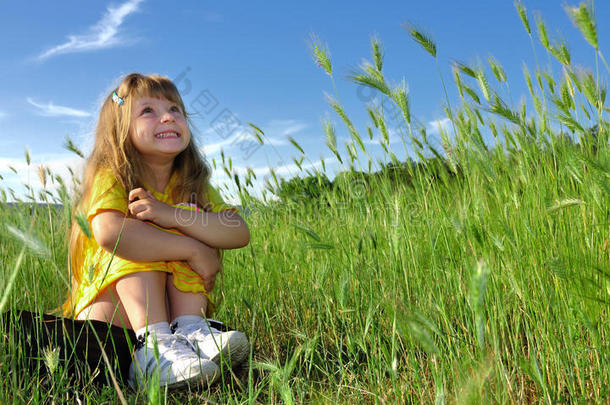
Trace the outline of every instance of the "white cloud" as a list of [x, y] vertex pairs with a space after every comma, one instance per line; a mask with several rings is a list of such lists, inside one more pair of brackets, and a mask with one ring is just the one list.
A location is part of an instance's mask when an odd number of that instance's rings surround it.
[[[31, 164], [28, 166], [23, 157], [19, 158], [0, 158], [0, 174], [3, 178], [0, 184], [0, 186], [6, 190], [10, 188], [14, 191], [17, 197], [23, 199], [30, 193], [25, 186], [26, 184], [33, 189], [36, 197], [42, 188], [42, 184], [39, 178], [38, 169], [41, 164], [50, 169], [53, 175], [58, 175], [63, 178], [65, 183], [69, 188], [71, 176], [68, 167], [73, 169], [77, 174], [82, 167], [84, 160], [71, 153], [62, 153], [58, 154], [31, 155]], [[60, 186], [52, 178], [48, 177], [46, 189], [53, 192]], [[11, 166], [17, 173], [10, 169]], [[10, 194], [6, 196], [10, 199]]]
[[27, 102], [39, 109], [39, 114], [43, 116], [60, 116], [83, 117], [87, 117], [91, 116], [91, 113], [84, 111], [62, 106], [58, 106], [50, 102], [46, 105], [35, 102], [33, 99], [28, 97]]
[[268, 129], [267, 132], [273, 132], [278, 133], [283, 136], [287, 136], [299, 132], [308, 127], [308, 125], [302, 122], [295, 120], [273, 120], [267, 125]]
[[427, 125], [427, 131], [431, 133], [434, 133], [439, 134], [441, 131], [441, 129], [446, 132], [448, 132], [450, 128], [451, 122], [449, 118], [445, 118], [437, 120], [429, 121]]
[[[263, 127], [265, 135], [262, 138], [264, 143], [263, 146], [285, 146], [289, 145], [287, 137], [299, 132], [309, 126], [297, 120], [273, 120]], [[244, 126], [235, 131], [233, 135], [226, 139], [213, 143], [207, 143], [200, 141], [200, 145], [203, 144], [200, 149], [205, 156], [210, 158], [214, 155], [219, 153], [222, 149], [230, 155], [231, 153], [231, 148], [242, 148], [241, 142], [253, 142], [258, 145], [258, 141], [252, 133], [252, 129]], [[218, 135], [214, 128], [208, 128], [203, 133], [203, 140], [218, 137]]]
[[291, 136], [308, 128], [308, 125], [302, 122], [295, 120], [271, 120], [268, 124], [264, 126], [265, 135], [263, 139], [265, 145], [274, 146], [286, 146], [290, 144], [287, 139], [288, 136]]
[[245, 134], [239, 130], [232, 136], [226, 139], [219, 142], [214, 143], [205, 145], [200, 148], [204, 155], [208, 157], [217, 153], [224, 147], [230, 145], [235, 142]]
[[269, 137], [265, 137], [264, 142], [265, 145], [278, 146], [284, 146], [290, 144], [287, 140], [279, 138]]
[[[239, 205], [240, 203], [236, 186], [233, 180], [222, 170], [216, 170], [213, 175], [211, 180], [214, 185], [221, 190], [226, 202], [230, 204]], [[248, 192], [252, 195], [260, 199], [265, 193], [267, 200], [274, 200], [278, 198], [270, 194], [265, 189], [265, 183], [269, 178], [271, 172], [271, 168], [267, 166], [258, 166], [251, 169], [258, 178], [252, 180], [252, 187]], [[323, 167], [320, 159], [316, 161], [302, 164], [300, 170], [296, 164], [287, 164], [280, 166], [273, 167], [278, 178], [289, 178], [298, 175], [304, 175], [305, 170], [314, 168], [318, 169]], [[340, 162], [334, 157], [323, 157], [327, 175], [330, 179], [335, 175], [329, 175], [328, 168]], [[248, 167], [242, 166], [233, 166], [233, 172], [241, 176], [247, 175], [248, 171]]]
[[[400, 131], [396, 130], [389, 130], [388, 135], [389, 143], [392, 144], [398, 143], [402, 143], [402, 139], [401, 136], [405, 136], [405, 139], [408, 139], [408, 135], [401, 135]], [[374, 145], [379, 145], [380, 143], [385, 141], [380, 133], [375, 134], [372, 139], [369, 139], [368, 135], [362, 139], [362, 140], [365, 145], [369, 144]], [[346, 137], [342, 137], [341, 140], [345, 142], [354, 142], [351, 138]]]
[[[251, 169], [256, 176], [265, 176], [270, 174], [272, 167], [276, 175], [282, 177], [295, 175], [308, 169], [315, 168], [321, 168], [322, 164], [320, 160], [312, 162], [301, 164], [301, 169], [299, 169], [297, 165], [293, 163], [280, 166], [273, 167], [264, 166], [252, 168]], [[234, 166], [233, 171], [240, 175], [246, 175], [248, 172], [248, 167], [240, 166]], [[333, 157], [323, 158], [326, 166], [332, 165], [338, 163], [337, 159]]]
[[125, 18], [130, 14], [138, 10], [138, 6], [144, 0], [130, 0], [125, 3], [117, 7], [108, 7], [107, 11], [101, 19], [89, 29], [90, 33], [77, 35], [68, 35], [68, 41], [64, 43], [51, 48], [43, 52], [38, 56], [38, 60], [44, 60], [50, 57], [62, 54], [90, 51], [118, 46], [128, 42], [125, 38], [118, 38], [119, 29]]

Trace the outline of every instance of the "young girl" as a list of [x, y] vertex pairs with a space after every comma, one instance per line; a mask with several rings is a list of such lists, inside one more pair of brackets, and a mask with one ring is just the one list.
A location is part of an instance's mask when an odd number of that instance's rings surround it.
[[72, 292], [63, 306], [64, 315], [80, 319], [99, 320], [134, 330], [138, 341], [129, 372], [129, 382], [133, 385], [144, 382], [146, 377], [159, 372], [161, 385], [174, 386], [201, 381], [213, 382], [219, 374], [218, 364], [225, 357], [233, 366], [244, 360], [250, 348], [246, 337], [238, 331], [222, 332], [211, 326], [205, 317], [208, 306], [207, 294], [212, 290], [216, 275], [221, 269], [222, 249], [240, 248], [249, 243], [249, 229], [235, 209], [224, 205], [219, 195], [208, 183], [210, 170], [203, 160], [191, 135], [183, 102], [174, 84], [166, 77], [133, 73], [126, 76], [116, 90], [109, 94], [102, 107], [97, 125], [94, 149], [86, 164], [81, 193], [75, 206], [75, 215], [84, 215], [92, 232], [90, 238], [75, 221], [70, 232], [70, 257], [72, 277]]

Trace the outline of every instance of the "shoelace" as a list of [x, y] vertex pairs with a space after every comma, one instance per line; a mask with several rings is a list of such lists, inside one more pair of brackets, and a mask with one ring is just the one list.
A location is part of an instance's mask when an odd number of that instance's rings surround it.
[[[183, 346], [183, 350], [187, 348], [197, 354], [197, 348], [191, 343], [187, 337], [181, 334], [167, 336], [161, 335], [156, 336], [158, 346], [161, 346], [168, 350], [174, 350], [180, 354], [181, 351], [179, 346]], [[153, 347], [147, 348], [144, 347], [148, 338], [149, 333], [138, 337], [135, 346], [137, 350], [147, 350], [154, 351]], [[155, 356], [147, 356], [147, 362], [146, 367], [152, 366], [156, 361]], [[169, 360], [165, 359], [163, 363]]]
[[[206, 319], [208, 326], [209, 330], [213, 333], [226, 332], [230, 331], [233, 329], [227, 327], [221, 322], [211, 318]], [[173, 333], [171, 334], [175, 333], [178, 327], [178, 322], [173, 322], [175, 323], [170, 324], [170, 331]], [[201, 330], [200, 327], [199, 330]]]
[[[187, 337], [182, 334], [178, 333], [173, 333], [175, 334], [165, 337], [162, 338], [163, 342], [164, 341], [170, 340], [170, 343], [166, 347], [173, 349], [181, 345], [186, 346], [191, 349], [191, 350], [196, 351], [195, 347], [190, 341]], [[172, 335], [175, 339], [171, 339]]]
[[136, 342], [134, 346], [135, 350], [139, 350], [140, 349], [145, 345], [147, 337], [149, 333], [150, 332], [147, 332], [142, 335], [138, 336]]

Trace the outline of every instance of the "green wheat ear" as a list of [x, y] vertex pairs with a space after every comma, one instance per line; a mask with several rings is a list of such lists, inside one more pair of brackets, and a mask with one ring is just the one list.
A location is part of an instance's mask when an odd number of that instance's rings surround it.
[[369, 63], [370, 62], [364, 61], [360, 67], [360, 71], [355, 71], [351, 72], [348, 76], [351, 80], [355, 82], [378, 90], [386, 95], [391, 96], [391, 91], [383, 75], [380, 70]]
[[253, 130], [253, 134], [257, 140], [261, 145], [264, 145], [263, 137], [265, 136], [264, 132], [257, 126], [254, 124], [249, 122], [248, 124]]
[[429, 53], [436, 58], [436, 53], [437, 51], [435, 43], [430, 36], [424, 33], [411, 24], [408, 24], [404, 27], [416, 43], [417, 42], [421, 46]]
[[393, 99], [400, 109], [405, 120], [407, 124], [411, 124], [410, 106], [406, 84], [403, 79], [403, 81], [401, 84], [395, 87], [392, 92], [392, 97]]
[[92, 233], [87, 219], [85, 215], [82, 213], [77, 213], [74, 217], [78, 225], [85, 236], [90, 239], [92, 237]]
[[297, 149], [304, 155], [305, 153], [303, 149], [299, 144], [292, 136], [288, 136], [287, 138], [292, 145]]
[[488, 62], [493, 73], [498, 82], [502, 83], [506, 81], [507, 79], [506, 74], [502, 66], [491, 56], [488, 57]]
[[318, 66], [322, 67], [329, 76], [332, 76], [332, 68], [330, 52], [326, 44], [321, 43], [321, 42], [317, 35], [313, 34], [311, 36], [310, 47], [314, 61]]
[[337, 158], [343, 165], [343, 161], [341, 158], [340, 154], [338, 153], [336, 139], [336, 131], [334, 126], [330, 118], [326, 117], [322, 122], [323, 129], [325, 133], [326, 137], [326, 145]]
[[371, 50], [372, 56], [376, 69], [380, 72], [382, 69], [384, 56], [384, 52], [383, 47], [378, 37], [374, 36], [371, 39]]
[[66, 135], [66, 142], [65, 140], [64, 148], [78, 155], [79, 157], [84, 158], [84, 155], [82, 151], [77, 147], [76, 146], [68, 135]]
[[464, 63], [458, 61], [454, 61], [453, 65], [456, 67], [465, 74], [475, 79], [477, 78], [477, 74], [474, 69]]
[[530, 34], [531, 36], [531, 29], [527, 15], [526, 10], [522, 2], [520, 1], [515, 1], [514, 5], [525, 28], [529, 36]]
[[536, 21], [538, 36], [539, 40], [541, 43], [547, 50], [550, 49], [550, 43], [547, 31], [546, 26], [543, 19], [539, 14], [537, 17], [536, 15]]
[[59, 357], [60, 351], [59, 347], [53, 348], [48, 347], [43, 350], [43, 356], [44, 362], [50, 373], [52, 375], [57, 368], [59, 364]]
[[596, 25], [588, 6], [583, 2], [577, 7], [566, 6], [565, 8], [566, 12], [574, 24], [581, 32], [589, 44], [594, 47], [597, 52], [599, 49]]

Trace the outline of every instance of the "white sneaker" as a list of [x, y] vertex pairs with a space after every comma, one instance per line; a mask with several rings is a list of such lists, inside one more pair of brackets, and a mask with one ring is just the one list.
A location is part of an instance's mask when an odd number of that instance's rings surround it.
[[[234, 367], [243, 362], [249, 354], [250, 347], [246, 336], [242, 333], [234, 330], [222, 332], [209, 324], [209, 320], [202, 319], [201, 321], [182, 326], [175, 322], [172, 326], [172, 331], [174, 331], [174, 335], [186, 337], [194, 346], [198, 348], [200, 355], [207, 358], [220, 365], [221, 361], [230, 361], [231, 367]], [[211, 320], [215, 324], [219, 322]]]
[[[171, 388], [179, 387], [191, 383], [195, 384], [201, 382], [212, 384], [220, 374], [218, 366], [208, 358], [198, 356], [195, 348], [185, 339], [179, 335], [149, 333], [146, 338], [140, 336], [138, 340], [129, 372], [129, 385], [135, 388], [139, 385], [146, 386], [146, 380], [152, 376], [155, 372], [159, 372], [159, 385]], [[155, 340], [159, 353], [155, 356]]]

